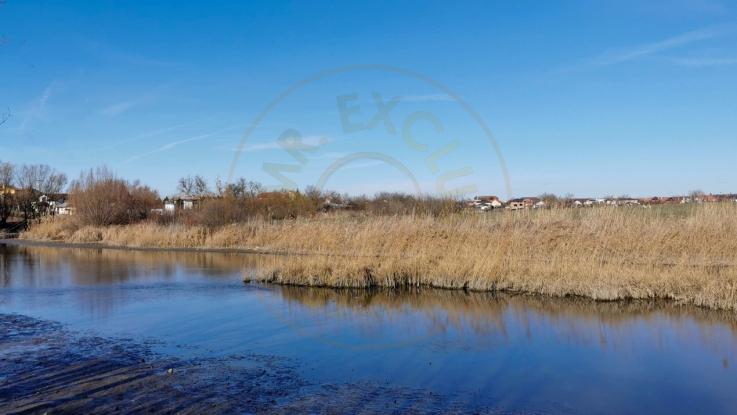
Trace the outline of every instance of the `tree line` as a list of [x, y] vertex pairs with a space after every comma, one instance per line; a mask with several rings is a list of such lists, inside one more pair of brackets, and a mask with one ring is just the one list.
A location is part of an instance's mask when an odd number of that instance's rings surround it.
[[122, 225], [145, 221], [214, 227], [256, 219], [281, 220], [312, 216], [332, 210], [340, 209], [358, 214], [389, 215], [427, 214], [435, 216], [460, 211], [463, 205], [456, 200], [427, 196], [417, 196], [400, 193], [384, 192], [372, 196], [354, 196], [308, 187], [302, 191], [283, 190], [269, 191], [259, 182], [239, 178], [229, 183], [217, 179], [212, 188], [205, 178], [199, 175], [185, 176], [178, 180], [177, 189], [179, 194], [198, 201], [190, 210], [179, 207], [173, 212], [164, 212], [162, 198], [155, 190], [137, 181], [129, 181], [119, 177], [106, 167], [99, 167], [82, 172], [77, 179], [69, 181], [66, 175], [46, 165], [16, 165], [0, 162], [0, 225], [5, 226], [10, 217], [16, 217], [25, 223], [53, 213], [48, 202], [42, 200], [44, 195], [52, 199], [67, 189], [66, 200], [75, 211], [70, 219], [80, 226], [92, 225], [97, 226]]
[[18, 166], [8, 162], [0, 162], [0, 226], [6, 226], [9, 218], [14, 214], [20, 216], [26, 221], [36, 218], [46, 213], [49, 207], [48, 203], [39, 199], [40, 195], [52, 195], [60, 193], [64, 190], [68, 180], [66, 175], [45, 164], [26, 164]]

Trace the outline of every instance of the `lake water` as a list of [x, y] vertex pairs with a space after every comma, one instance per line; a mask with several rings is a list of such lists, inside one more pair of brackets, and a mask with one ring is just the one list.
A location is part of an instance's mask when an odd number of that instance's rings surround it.
[[133, 338], [153, 344], [156, 352], [166, 356], [219, 358], [239, 354], [273, 355], [293, 362], [297, 375], [314, 385], [376, 385], [425, 393], [437, 400], [461, 402], [464, 409], [535, 413], [737, 413], [737, 313], [719, 312], [662, 302], [599, 303], [585, 300], [424, 289], [396, 291], [337, 290], [242, 283], [243, 275], [258, 267], [264, 256], [241, 254], [144, 251], [11, 245], [0, 245], [0, 312], [54, 321], [73, 331], [113, 338]]

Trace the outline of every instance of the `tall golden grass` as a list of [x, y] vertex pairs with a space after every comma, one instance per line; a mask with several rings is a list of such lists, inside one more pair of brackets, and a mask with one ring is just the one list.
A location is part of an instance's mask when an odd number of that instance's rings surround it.
[[697, 206], [644, 209], [607, 207], [584, 209], [560, 209], [479, 214], [470, 212], [439, 217], [421, 216], [362, 216], [335, 214], [312, 218], [273, 222], [259, 220], [212, 229], [174, 225], [141, 224], [103, 228], [74, 226], [67, 221], [43, 222], [21, 236], [27, 239], [58, 240], [69, 242], [92, 242], [130, 247], [188, 248], [229, 248], [252, 249], [286, 253], [268, 258], [245, 278], [275, 283], [333, 287], [408, 286], [426, 286], [484, 291], [495, 290], [537, 293], [558, 296], [583, 296], [601, 300], [663, 298], [712, 308], [737, 309], [737, 207], [733, 204], [711, 204]]

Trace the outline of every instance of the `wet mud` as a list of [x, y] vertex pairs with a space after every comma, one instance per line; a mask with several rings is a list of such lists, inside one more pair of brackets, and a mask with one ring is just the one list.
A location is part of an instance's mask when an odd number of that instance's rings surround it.
[[491, 409], [474, 407], [473, 402], [464, 401], [422, 390], [397, 388], [368, 383], [312, 385], [300, 377], [294, 362], [277, 356], [251, 355], [235, 355], [222, 358], [200, 358], [186, 359], [163, 356], [152, 351], [152, 344], [128, 339], [107, 338], [70, 331], [60, 324], [16, 314], [0, 314], [0, 414], [82, 413], [284, 413], [502, 413]]

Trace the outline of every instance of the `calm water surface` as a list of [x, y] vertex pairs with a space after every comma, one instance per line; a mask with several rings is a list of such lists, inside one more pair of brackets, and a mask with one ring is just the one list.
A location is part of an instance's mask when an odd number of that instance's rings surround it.
[[0, 313], [15, 313], [60, 322], [71, 330], [105, 336], [152, 340], [160, 353], [185, 357], [199, 356], [216, 357], [242, 353], [270, 354], [294, 360], [301, 375], [312, 382], [338, 384], [365, 382], [422, 390], [470, 402], [480, 408], [558, 413], [737, 413], [737, 313], [723, 313], [665, 303], [610, 303], [424, 289], [401, 292], [296, 288], [242, 283], [242, 276], [270, 258], [241, 254], [128, 251], [9, 245], [0, 245]]

